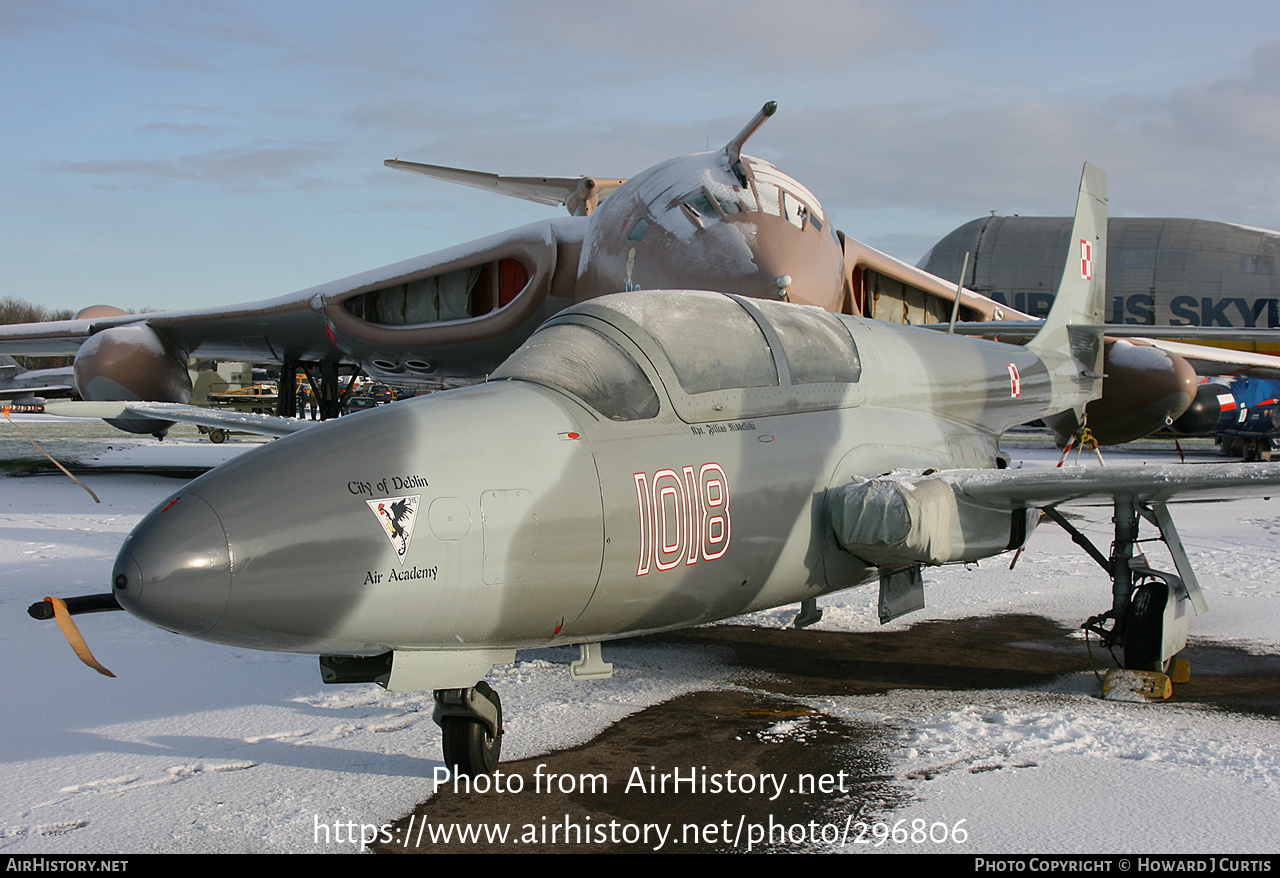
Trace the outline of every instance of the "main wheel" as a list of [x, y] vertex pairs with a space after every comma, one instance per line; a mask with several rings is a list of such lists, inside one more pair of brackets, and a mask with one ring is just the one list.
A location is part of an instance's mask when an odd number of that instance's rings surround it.
[[499, 695], [486, 683], [482, 681], [475, 686], [478, 693], [493, 704], [497, 713], [497, 733], [491, 733], [487, 725], [481, 721], [458, 716], [446, 716], [441, 721], [444, 763], [456, 774], [470, 776], [493, 773], [499, 762], [501, 746], [502, 712]]
[[1125, 669], [1164, 672], [1164, 665], [1162, 659], [1164, 614], [1168, 596], [1168, 586], [1158, 582], [1148, 582], [1139, 586], [1128, 607], [1124, 638], [1124, 663]]

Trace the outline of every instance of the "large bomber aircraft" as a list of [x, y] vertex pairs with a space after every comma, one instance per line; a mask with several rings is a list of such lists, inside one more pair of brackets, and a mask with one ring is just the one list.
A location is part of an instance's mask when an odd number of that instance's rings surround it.
[[[720, 150], [668, 160], [629, 179], [508, 177], [394, 160], [388, 166], [549, 204], [562, 204], [571, 214], [266, 301], [216, 308], [129, 315], [111, 306], [92, 306], [71, 320], [0, 328], [0, 352], [34, 355], [75, 355], [75, 385], [83, 400], [144, 400], [185, 403], [192, 399], [187, 364], [189, 356], [282, 363], [281, 414], [292, 414], [295, 374], [304, 369], [314, 385], [324, 418], [341, 410], [342, 374], [358, 371], [393, 385], [430, 387], [489, 374], [548, 317], [566, 307], [615, 292], [660, 289], [699, 289], [818, 306], [833, 312], [908, 324], [944, 322], [959, 295], [959, 321], [1024, 320], [1030, 316], [943, 280], [840, 234], [810, 190], [768, 163], [741, 152], [748, 139], [776, 110], [770, 102]], [[1196, 374], [1178, 354], [1147, 350], [1135, 357], [1128, 341], [1118, 347], [1107, 341], [1103, 369], [1109, 377], [1102, 399], [1090, 407], [1086, 424], [1103, 443], [1125, 441], [1163, 426], [1185, 410], [1196, 393]], [[169, 421], [132, 416], [111, 419], [121, 429], [163, 436]], [[1057, 423], [1064, 435], [1080, 430], [1079, 418]]]
[[[175, 492], [139, 523], [120, 549], [108, 593], [83, 599], [70, 610], [120, 608], [169, 631], [223, 644], [319, 656], [325, 682], [377, 682], [393, 690], [433, 690], [447, 764], [464, 775], [492, 772], [499, 759], [503, 729], [501, 700], [483, 678], [521, 648], [579, 644], [574, 677], [608, 676], [601, 642], [710, 622], [879, 580], [882, 619], [923, 606], [922, 566], [978, 560], [1024, 546], [1043, 512], [1073, 533], [1108, 572], [1112, 606], [1087, 624], [1110, 645], [1123, 647], [1126, 666], [1146, 672], [1166, 670], [1186, 641], [1188, 608], [1206, 609], [1165, 503], [1173, 499], [1215, 499], [1275, 492], [1280, 470], [1256, 464], [1013, 470], [998, 447], [1003, 430], [1059, 411], [1079, 412], [1101, 392], [1106, 211], [1105, 176], [1085, 165], [1067, 269], [1048, 319], [1025, 346], [884, 323], [781, 302], [706, 291], [642, 290], [595, 298], [554, 315], [484, 382], [305, 428], [226, 463]], [[1115, 506], [1112, 557], [1105, 558], [1057, 509], [1072, 502]], [[1140, 517], [1155, 523], [1169, 547], [1178, 574], [1154, 571], [1136, 551]], [[66, 603], [50, 600], [33, 606], [73, 630]], [[692, 221], [677, 197], [677, 218]]]

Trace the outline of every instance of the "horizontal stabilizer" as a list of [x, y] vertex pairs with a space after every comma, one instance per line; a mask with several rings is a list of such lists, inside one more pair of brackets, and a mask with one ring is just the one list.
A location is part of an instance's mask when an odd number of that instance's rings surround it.
[[1280, 357], [1250, 351], [1236, 350], [1155, 339], [1151, 343], [1154, 347], [1179, 356], [1188, 361], [1198, 375], [1246, 374], [1251, 377], [1280, 380]]

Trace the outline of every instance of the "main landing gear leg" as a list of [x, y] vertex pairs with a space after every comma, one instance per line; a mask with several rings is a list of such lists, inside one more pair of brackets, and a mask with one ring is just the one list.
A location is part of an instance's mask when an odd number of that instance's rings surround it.
[[[1098, 635], [1108, 648], [1123, 647], [1123, 666], [1130, 670], [1166, 673], [1172, 668], [1176, 654], [1186, 646], [1188, 616], [1186, 612], [1188, 602], [1200, 613], [1208, 610], [1171, 519], [1164, 504], [1141, 505], [1131, 498], [1117, 497], [1114, 502], [1114, 540], [1110, 558], [1103, 556], [1091, 542], [1053, 507], [1044, 508], [1044, 512], [1067, 531], [1077, 543], [1107, 571], [1112, 580], [1112, 608], [1089, 619], [1082, 627]], [[1140, 516], [1156, 525], [1173, 558], [1180, 576], [1148, 567], [1144, 556], [1137, 552]]]
[[501, 703], [498, 695], [485, 681], [480, 681], [473, 688], [434, 690], [435, 706], [432, 719], [442, 728], [443, 755], [445, 763], [455, 775], [473, 776], [492, 773], [498, 766], [503, 732]]
[[[312, 362], [295, 364], [304, 368], [319, 410], [321, 420], [328, 420], [340, 416], [360, 371], [359, 367], [341, 363], [334, 360], [325, 360], [318, 363]], [[345, 384], [342, 380], [344, 372], [346, 376]]]
[[278, 385], [277, 407], [276, 414], [280, 417], [293, 418], [297, 416], [297, 373], [298, 363], [292, 360], [285, 360], [282, 364]]

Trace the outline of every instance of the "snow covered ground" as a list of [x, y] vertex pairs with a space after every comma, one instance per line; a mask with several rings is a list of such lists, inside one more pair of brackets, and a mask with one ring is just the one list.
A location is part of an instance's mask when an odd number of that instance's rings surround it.
[[[81, 617], [81, 628], [98, 658], [119, 676], [110, 681], [81, 666], [53, 625], [28, 619], [25, 607], [44, 596], [103, 592], [119, 542], [139, 518], [180, 483], [160, 475], [104, 474], [84, 478], [103, 500], [99, 506], [65, 476], [0, 477], [0, 658], [7, 675], [0, 727], [0, 850], [9, 853], [208, 852], [303, 852], [356, 849], [345, 841], [317, 839], [317, 823], [385, 824], [423, 799], [439, 761], [439, 733], [431, 718], [430, 694], [389, 694], [372, 685], [325, 687], [313, 659], [217, 647], [156, 630], [120, 612]], [[884, 724], [894, 742], [892, 770], [909, 800], [896, 811], [862, 818], [928, 826], [964, 824], [963, 843], [910, 842], [845, 847], [850, 851], [1276, 853], [1275, 816], [1280, 810], [1280, 722], [1199, 708], [1101, 702], [1092, 675], [1083, 673], [1035, 689], [955, 693], [908, 691], [814, 701], [813, 706], [834, 715]], [[502, 695], [507, 729], [503, 760], [532, 756], [580, 742], [632, 712], [685, 692], [725, 685], [713, 658], [640, 646], [608, 648], [617, 673], [607, 681], [573, 684], [566, 672], [569, 649], [520, 653], [516, 665], [496, 669], [490, 679]], [[1280, 522], [1280, 499], [1178, 508], [1174, 514], [1213, 611], [1192, 622], [1192, 636], [1238, 645], [1261, 654], [1280, 651], [1280, 586], [1274, 572]], [[1075, 625], [1107, 604], [1107, 583], [1059, 529], [1046, 524], [1012, 573], [999, 558], [979, 569], [947, 568], [927, 575], [928, 610], [890, 624], [899, 629], [920, 620], [1027, 611]], [[250, 446], [253, 440], [216, 446], [189, 437], [157, 445], [106, 433], [69, 440], [61, 451], [109, 465], [217, 460]], [[877, 630], [874, 588], [826, 597], [820, 629]], [[1109, 542], [1109, 512], [1098, 510], [1085, 528], [1104, 549]], [[795, 613], [794, 606], [749, 617], [753, 624], [786, 626]], [[18, 453], [11, 429], [0, 423], [0, 459]], [[1042, 464], [1050, 451], [1017, 443], [1011, 453]], [[1127, 452], [1132, 459], [1168, 458], [1167, 447]], [[57, 427], [31, 421], [31, 427], [53, 436]]]

